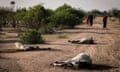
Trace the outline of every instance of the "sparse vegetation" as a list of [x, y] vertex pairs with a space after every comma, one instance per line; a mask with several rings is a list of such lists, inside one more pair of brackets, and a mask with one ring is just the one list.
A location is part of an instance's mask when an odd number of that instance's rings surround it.
[[26, 31], [28, 32], [24, 32], [26, 33], [22, 35], [20, 39], [23, 44], [35, 44], [44, 43], [44, 41], [41, 36], [41, 35], [38, 31], [32, 29], [30, 30]]
[[113, 9], [109, 10], [109, 16], [112, 17], [118, 18], [118, 19], [120, 23], [120, 10], [115, 8], [111, 8]]

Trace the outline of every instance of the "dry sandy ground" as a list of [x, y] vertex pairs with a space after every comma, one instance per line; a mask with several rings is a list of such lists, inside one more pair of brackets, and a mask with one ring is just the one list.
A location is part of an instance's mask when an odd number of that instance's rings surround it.
[[[48, 44], [38, 45], [41, 47], [50, 47], [54, 50], [42, 51], [33, 51], [25, 52], [7, 53], [1, 53], [0, 60], [0, 72], [120, 72], [120, 49], [113, 49], [115, 48], [114, 46], [118, 39], [119, 41], [120, 37], [120, 33], [119, 32], [120, 26], [112, 27], [112, 24], [109, 24], [108, 28], [103, 30], [101, 24], [94, 24], [93, 27], [87, 26], [89, 25], [84, 24], [84, 25], [77, 26], [77, 28], [75, 29], [69, 29], [63, 30], [58, 32], [58, 34], [63, 34], [67, 37], [65, 38], [55, 38], [53, 35], [49, 36], [49, 39], [46, 39], [47, 43]], [[95, 67], [92, 69], [81, 69], [77, 70], [71, 69], [66, 69], [59, 67], [54, 67], [50, 66], [50, 63], [57, 61], [63, 61], [71, 58], [82, 52], [86, 52], [89, 53], [93, 60], [93, 63]], [[93, 36], [93, 37], [95, 41], [97, 43], [92, 45], [88, 44], [71, 44], [67, 42], [70, 38], [71, 40], [78, 39], [79, 39], [83, 37], [87, 37], [88, 36]], [[13, 42], [17, 39], [13, 37], [11, 36], [13, 35], [15, 35], [11, 33], [7, 35], [12, 35], [10, 36], [12, 37], [7, 40], [5, 38], [3, 43], [0, 43], [0, 48], [3, 49], [10, 48], [14, 48]]]

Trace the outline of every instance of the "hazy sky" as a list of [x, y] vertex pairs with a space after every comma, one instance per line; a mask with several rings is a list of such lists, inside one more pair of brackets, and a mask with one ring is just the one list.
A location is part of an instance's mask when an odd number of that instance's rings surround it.
[[93, 9], [98, 9], [104, 11], [102, 10], [107, 10], [112, 8], [116, 8], [120, 9], [120, 0], [0, 0], [0, 6], [9, 6], [10, 8], [10, 3], [11, 1], [15, 1], [16, 4], [14, 5], [18, 8], [21, 7], [25, 7], [34, 6], [34, 5], [43, 3], [43, 6], [46, 8], [55, 9], [60, 6], [64, 4], [65, 3], [73, 7], [78, 8], [82, 8], [84, 10], [88, 10], [86, 11]]

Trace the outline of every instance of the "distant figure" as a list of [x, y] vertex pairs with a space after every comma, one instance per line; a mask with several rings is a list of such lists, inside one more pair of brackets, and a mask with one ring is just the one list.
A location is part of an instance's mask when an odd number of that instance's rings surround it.
[[108, 16], [106, 15], [104, 15], [103, 18], [103, 28], [106, 28], [107, 26], [107, 20]]
[[86, 24], [89, 24], [89, 16], [87, 16], [86, 19]]
[[89, 15], [89, 21], [91, 27], [93, 24], [93, 15]]

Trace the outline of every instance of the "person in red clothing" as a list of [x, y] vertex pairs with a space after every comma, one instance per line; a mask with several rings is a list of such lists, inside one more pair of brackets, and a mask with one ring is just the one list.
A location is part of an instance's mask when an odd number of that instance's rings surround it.
[[89, 24], [89, 16], [87, 16], [86, 19], [86, 24]]
[[93, 15], [88, 15], [86, 18], [86, 23], [90, 25], [91, 27], [93, 24]]
[[[103, 18], [103, 28], [106, 28], [107, 26], [107, 20], [108, 16], [107, 15], [104, 15]], [[104, 13], [106, 14], [106, 12]]]

